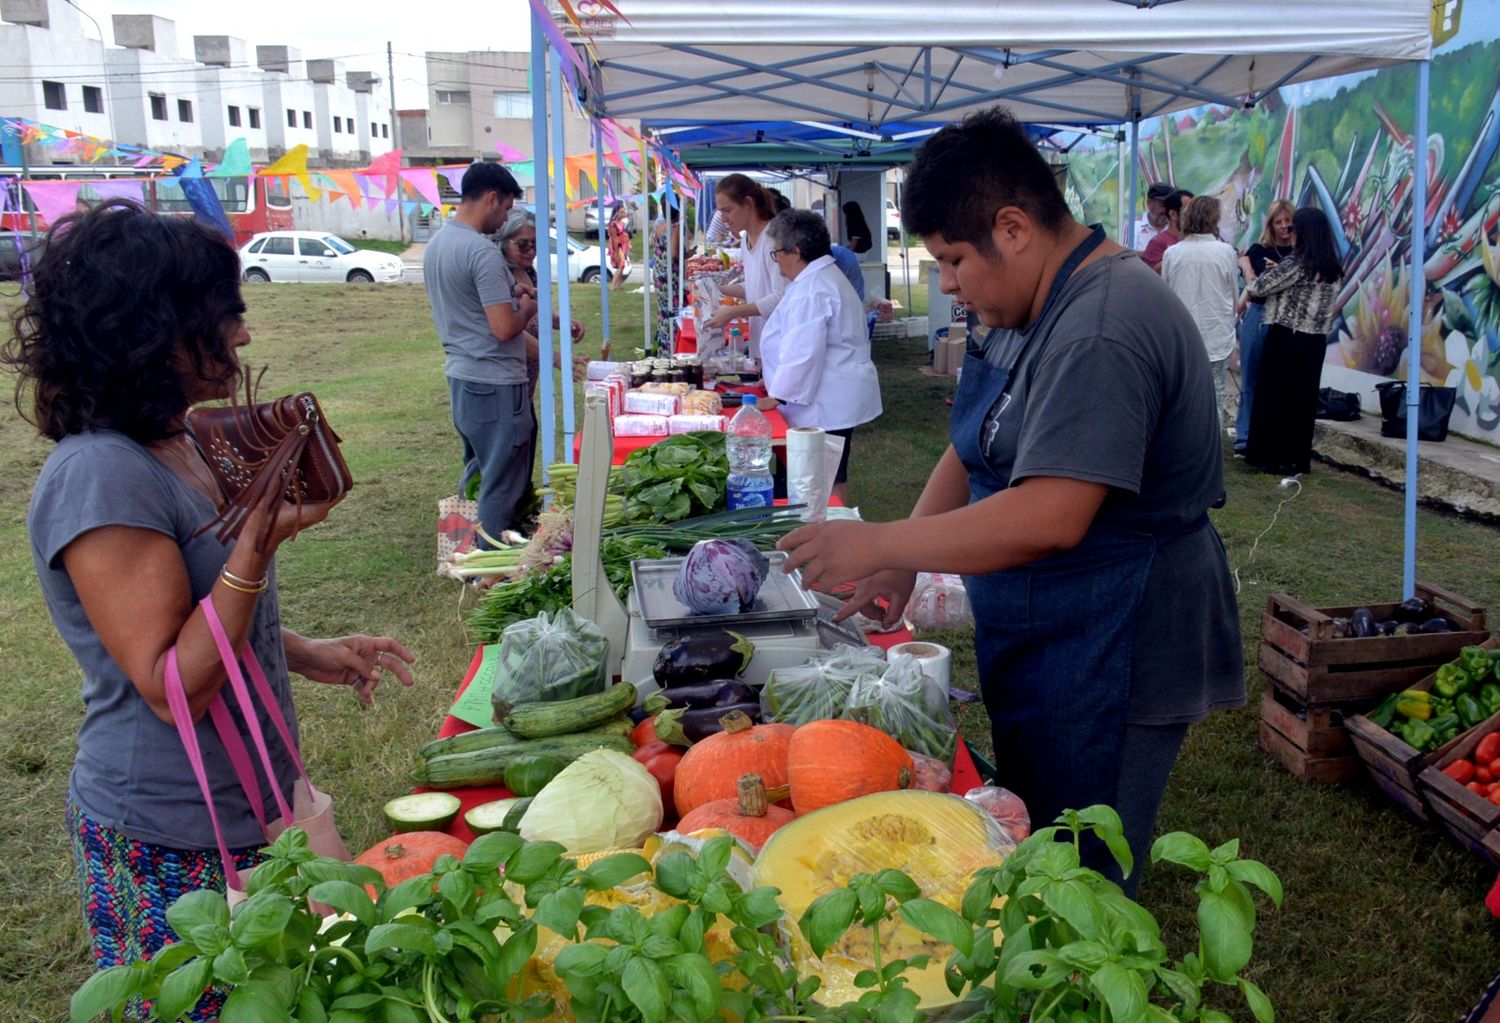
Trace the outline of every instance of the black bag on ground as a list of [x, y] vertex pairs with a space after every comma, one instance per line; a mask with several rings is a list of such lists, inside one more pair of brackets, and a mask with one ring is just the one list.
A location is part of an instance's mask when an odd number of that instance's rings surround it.
[[1340, 421], [1354, 421], [1361, 418], [1360, 400], [1357, 394], [1324, 387], [1319, 390], [1315, 414], [1315, 418], [1320, 419]]
[[[1456, 389], [1423, 384], [1420, 389], [1418, 411], [1418, 439], [1422, 441], [1445, 441], [1448, 432], [1449, 422], [1456, 398]], [[1388, 381], [1376, 385], [1382, 412], [1381, 434], [1386, 437], [1403, 438], [1407, 435], [1406, 406], [1407, 384], [1402, 381]]]

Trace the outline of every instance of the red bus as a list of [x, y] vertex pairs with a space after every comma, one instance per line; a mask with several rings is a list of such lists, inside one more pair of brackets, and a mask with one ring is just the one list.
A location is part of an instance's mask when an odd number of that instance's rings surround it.
[[[295, 229], [293, 210], [286, 178], [242, 177], [209, 178], [235, 233], [235, 246], [242, 245], [258, 232]], [[91, 203], [100, 201], [103, 197], [87, 185], [90, 180], [139, 180], [142, 186], [140, 200], [150, 209], [161, 213], [191, 215], [192, 211], [182, 191], [156, 169], [89, 166], [49, 166], [30, 169], [29, 179], [40, 181], [78, 179], [85, 182], [79, 193], [80, 200]], [[0, 229], [26, 232], [32, 228], [34, 206], [21, 189], [24, 213], [6, 212], [0, 219]], [[21, 167], [0, 166], [0, 179], [21, 177]]]

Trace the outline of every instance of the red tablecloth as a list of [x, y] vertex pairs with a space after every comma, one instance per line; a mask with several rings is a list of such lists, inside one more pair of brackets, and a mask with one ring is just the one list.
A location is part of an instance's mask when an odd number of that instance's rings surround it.
[[[623, 465], [631, 452], [658, 443], [666, 437], [614, 437], [613, 442], [612, 465]], [[777, 409], [771, 409], [763, 413], [772, 427], [772, 447], [785, 446], [788, 425]], [[575, 462], [581, 457], [582, 433], [575, 434], [574, 447]], [[725, 415], [726, 422], [729, 417]]]
[[[451, 792], [461, 800], [461, 810], [457, 820], [446, 830], [463, 841], [473, 841], [474, 836], [464, 821], [464, 812], [488, 802], [509, 797], [511, 793], [502, 786], [455, 789]], [[981, 779], [960, 733], [953, 770], [952, 790], [960, 794], [981, 784]], [[894, 632], [883, 634], [871, 634], [868, 638], [872, 644], [887, 649], [899, 643], [912, 641], [912, 634], [905, 627]], [[445, 719], [439, 731], [439, 737], [447, 737], [474, 730], [475, 726], [449, 714]], [[469, 685], [481, 663], [482, 651], [477, 650], [457, 693], [461, 694]], [[420, 788], [414, 791], [428, 791]]]
[[674, 331], [674, 354], [691, 354], [696, 353], [698, 348], [696, 326], [694, 321], [686, 320]]

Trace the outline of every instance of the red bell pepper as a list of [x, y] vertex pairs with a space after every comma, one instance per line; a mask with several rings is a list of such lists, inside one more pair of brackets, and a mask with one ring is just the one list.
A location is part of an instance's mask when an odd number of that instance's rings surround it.
[[1486, 764], [1500, 756], [1500, 730], [1484, 736], [1477, 745], [1473, 758], [1477, 764]]
[[1461, 784], [1468, 784], [1475, 776], [1475, 765], [1470, 761], [1463, 759], [1459, 759], [1443, 768], [1441, 772]]

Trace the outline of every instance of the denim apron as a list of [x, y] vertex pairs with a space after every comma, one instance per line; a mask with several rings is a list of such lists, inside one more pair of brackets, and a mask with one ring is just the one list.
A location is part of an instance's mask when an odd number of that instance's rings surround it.
[[[989, 715], [1000, 782], [1027, 802], [1034, 828], [1046, 826], [1064, 809], [1117, 801], [1121, 751], [1130, 693], [1136, 619], [1156, 550], [1165, 541], [1208, 526], [1206, 514], [1201, 520], [1163, 534], [1139, 533], [1096, 520], [1076, 548], [1016, 568], [964, 578], [976, 619], [975, 647], [982, 693]], [[1072, 271], [1105, 239], [1100, 227], [1061, 266], [1039, 316], [1024, 334], [1019, 353], [1009, 366], [994, 365], [974, 350], [967, 352], [950, 422], [952, 444], [967, 471], [971, 504], [1009, 487], [1009, 471], [995, 469], [985, 452], [995, 446], [1015, 448], [1024, 415], [1024, 397], [1016, 401], [1009, 386]]]

